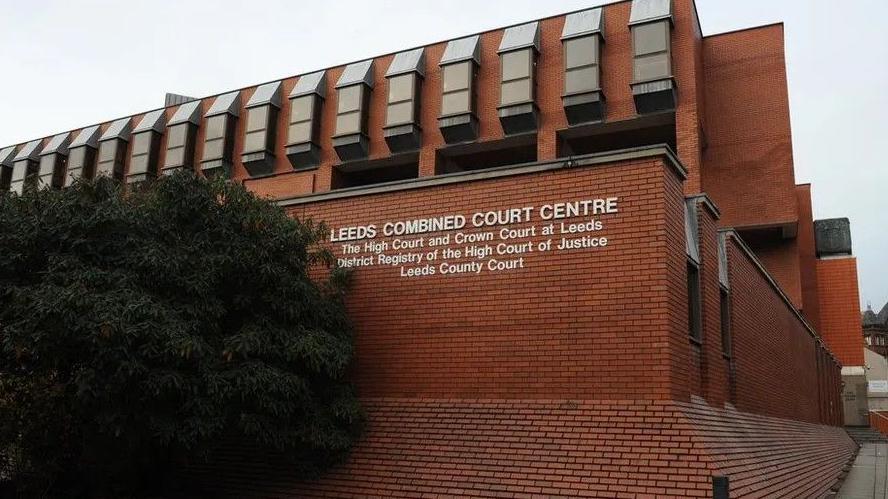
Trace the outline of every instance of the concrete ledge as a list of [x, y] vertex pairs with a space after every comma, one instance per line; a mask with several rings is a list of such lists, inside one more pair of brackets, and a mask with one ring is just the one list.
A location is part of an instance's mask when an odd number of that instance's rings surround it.
[[501, 167], [405, 180], [337, 190], [282, 199], [277, 202], [281, 207], [295, 206], [323, 201], [417, 189], [460, 183], [469, 182], [558, 170], [571, 168], [597, 166], [609, 163], [659, 157], [664, 159], [666, 164], [683, 180], [687, 178], [687, 171], [668, 145], [663, 144], [563, 158], [552, 161], [530, 163]]

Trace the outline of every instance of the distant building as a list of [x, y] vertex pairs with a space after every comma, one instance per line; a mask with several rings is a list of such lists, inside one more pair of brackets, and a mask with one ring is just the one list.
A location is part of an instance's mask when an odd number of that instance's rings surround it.
[[862, 315], [862, 323], [864, 339], [868, 348], [873, 351], [883, 356], [888, 357], [888, 302], [882, 308], [880, 312], [875, 313], [870, 306]]

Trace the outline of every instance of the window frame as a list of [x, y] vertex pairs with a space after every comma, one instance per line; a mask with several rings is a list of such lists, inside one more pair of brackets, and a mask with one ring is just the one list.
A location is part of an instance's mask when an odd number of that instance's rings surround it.
[[[519, 49], [500, 53], [500, 86], [499, 107], [506, 107], [520, 105], [535, 102], [536, 94], [536, 80], [535, 76], [536, 68], [536, 52], [531, 46]], [[509, 75], [507, 78], [507, 67], [509, 59], [518, 54], [523, 54], [526, 56], [527, 68], [527, 73], [520, 75]], [[528, 86], [526, 99], [521, 99], [505, 101], [506, 91], [506, 87], [515, 87], [519, 82], [524, 83]]]
[[[442, 88], [440, 113], [440, 117], [458, 116], [465, 114], [475, 114], [475, 85], [477, 73], [477, 64], [472, 60], [464, 60], [442, 66]], [[465, 85], [448, 89], [448, 71], [462, 70], [463, 66], [465, 68], [464, 73], [459, 75], [459, 80]], [[446, 104], [448, 97], [452, 97], [460, 94], [464, 94], [460, 101], [465, 104], [460, 110], [455, 112], [448, 110]]]
[[[584, 94], [601, 90], [600, 58], [601, 56], [601, 42], [599, 33], [595, 33], [589, 35], [570, 38], [563, 40], [562, 47], [563, 51], [564, 71], [564, 76], [563, 95], [567, 96]], [[593, 70], [595, 77], [595, 85], [572, 91], [568, 88], [568, 84], [571, 74], [581, 73], [589, 69]], [[571, 65], [569, 62], [571, 53], [580, 50], [574, 46], [587, 40], [592, 41], [593, 55], [590, 62], [588, 58], [583, 60], [578, 64]]]
[[[660, 19], [655, 21], [645, 23], [641, 23], [631, 26], [630, 33], [633, 57], [632, 78], [633, 83], [641, 83], [661, 80], [673, 77], [672, 48], [671, 34], [672, 30], [670, 19]], [[644, 32], [645, 29], [651, 26], [659, 26], [662, 25], [665, 32], [664, 45], [662, 49], [640, 52], [640, 49], [637, 35]], [[660, 57], [664, 58], [666, 65], [666, 70], [664, 74], [650, 78], [639, 78], [639, 61], [646, 60], [650, 60]]]

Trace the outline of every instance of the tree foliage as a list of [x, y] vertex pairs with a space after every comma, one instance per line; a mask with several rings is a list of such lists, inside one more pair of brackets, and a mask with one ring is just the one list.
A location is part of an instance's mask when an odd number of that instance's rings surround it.
[[361, 407], [344, 375], [353, 353], [351, 330], [342, 302], [346, 278], [336, 270], [315, 272], [317, 265], [330, 262], [329, 254], [318, 247], [324, 228], [309, 221], [289, 218], [281, 209], [251, 194], [238, 184], [208, 181], [185, 172], [158, 181], [149, 188], [124, 193], [118, 183], [105, 177], [61, 191], [45, 190], [0, 196], [0, 461], [0, 478], [35, 488], [31, 492], [71, 495], [132, 493], [157, 482], [158, 473], [182, 460], [207, 458], [222, 441], [235, 440], [285, 452], [309, 470], [319, 470], [345, 454], [361, 430]]

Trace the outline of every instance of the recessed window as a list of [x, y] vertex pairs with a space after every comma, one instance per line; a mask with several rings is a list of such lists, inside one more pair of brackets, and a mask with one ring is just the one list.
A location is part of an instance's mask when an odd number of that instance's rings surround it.
[[305, 95], [291, 100], [291, 104], [290, 125], [288, 133], [288, 141], [292, 144], [309, 142], [313, 142], [314, 120], [314, 110], [315, 100], [313, 95]]
[[501, 59], [502, 81], [500, 105], [504, 106], [533, 101], [533, 53], [529, 48], [503, 54]]
[[535, 76], [536, 58], [539, 51], [539, 24], [535, 22], [506, 29], [499, 47], [501, 85], [498, 112], [503, 130], [507, 135], [533, 132], [537, 127], [537, 108], [535, 102]]
[[474, 113], [473, 84], [475, 64], [471, 61], [466, 61], [449, 65], [443, 67], [443, 90], [441, 115], [445, 116], [469, 113]]
[[201, 170], [205, 175], [211, 176], [221, 175], [230, 179], [234, 149], [235, 130], [240, 111], [240, 92], [232, 92], [217, 97], [206, 114], [205, 134], [203, 152], [201, 160]]
[[274, 171], [275, 159], [275, 144], [277, 136], [278, 120], [280, 105], [280, 82], [274, 82], [257, 87], [246, 106], [247, 115], [243, 149], [241, 158], [244, 166], [252, 177], [256, 177], [270, 174]]
[[728, 290], [723, 287], [720, 287], [720, 323], [721, 335], [722, 351], [725, 356], [729, 358], [732, 354], [731, 335], [730, 295]]
[[194, 100], [180, 105], [168, 123], [166, 135], [166, 150], [163, 163], [163, 170], [166, 175], [177, 169], [193, 170], [194, 154], [196, 142], [196, 133], [200, 120], [200, 101]]
[[699, 264], [689, 259], [687, 262], [687, 282], [688, 304], [688, 323], [689, 333], [691, 340], [697, 343], [702, 343], [703, 338], [702, 333], [702, 301]]
[[68, 149], [70, 141], [70, 133], [63, 133], [53, 137], [44, 149], [40, 154], [39, 169], [40, 185], [45, 185], [57, 189], [63, 186], [68, 153]]
[[343, 88], [338, 91], [338, 103], [336, 125], [336, 135], [342, 135], [360, 133], [362, 132], [362, 114], [364, 91], [364, 87], [360, 85], [354, 85], [352, 86]]
[[67, 168], [67, 172], [64, 176], [64, 186], [67, 187], [71, 186], [75, 180], [81, 177], [88, 179], [93, 179], [95, 172], [97, 155], [98, 141], [100, 134], [100, 126], [94, 126], [81, 130], [70, 144]]
[[633, 0], [630, 15], [630, 26], [633, 50], [633, 77], [632, 90], [637, 110], [640, 114], [671, 110], [675, 110], [675, 87], [672, 78], [671, 46], [672, 4], [670, 0]]

